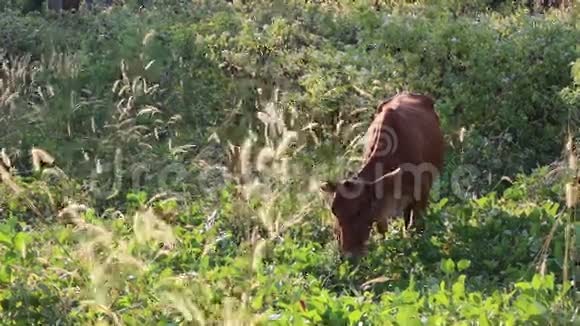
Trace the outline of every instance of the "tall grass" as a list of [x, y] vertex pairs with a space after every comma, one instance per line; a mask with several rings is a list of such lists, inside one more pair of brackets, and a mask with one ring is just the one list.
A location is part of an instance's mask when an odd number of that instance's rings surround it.
[[[568, 181], [566, 184], [565, 192], [567, 212], [564, 226], [565, 228], [565, 243], [563, 269], [563, 280], [565, 283], [572, 279], [572, 285], [578, 292], [578, 279], [580, 271], [578, 268], [580, 265], [580, 257], [578, 257], [579, 245], [577, 232], [580, 230], [576, 217], [579, 201], [580, 203], [580, 171], [578, 167], [578, 161], [579, 157], [575, 142], [574, 136], [570, 131], [566, 145], [567, 165], [569, 173]], [[572, 271], [572, 275], [568, 274]]]

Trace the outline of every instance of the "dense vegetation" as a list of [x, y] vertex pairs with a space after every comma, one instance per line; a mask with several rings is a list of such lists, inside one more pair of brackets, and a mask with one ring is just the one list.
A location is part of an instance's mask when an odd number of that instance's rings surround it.
[[[580, 252], [573, 209], [578, 191], [574, 178], [580, 121], [580, 21], [577, 8], [531, 15], [524, 7], [496, 1], [383, 2], [379, 11], [366, 1], [255, 1], [249, 2], [163, 0], [140, 9], [137, 1], [95, 12], [23, 12], [24, 2], [10, 1], [0, 8], [0, 178], [0, 320], [3, 325], [62, 324], [254, 324], [258, 323], [301, 324], [452, 325], [578, 324], [578, 296], [574, 287], [574, 249]], [[394, 221], [386, 238], [373, 235], [369, 255], [355, 265], [340, 258], [332, 232], [333, 217], [317, 187], [318, 181], [339, 177], [357, 168], [363, 136], [378, 103], [401, 89], [433, 95], [447, 140], [446, 167], [433, 194], [424, 236], [401, 231], [402, 221]]]

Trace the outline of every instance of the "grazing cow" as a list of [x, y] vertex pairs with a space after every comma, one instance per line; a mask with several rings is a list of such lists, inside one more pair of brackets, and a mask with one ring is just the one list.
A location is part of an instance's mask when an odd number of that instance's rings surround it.
[[[378, 232], [385, 234], [390, 217], [404, 216], [406, 229], [416, 222], [421, 222], [420, 218], [428, 206], [429, 194], [433, 183], [443, 168], [444, 144], [438, 116], [434, 109], [434, 101], [428, 96], [404, 92], [400, 93], [378, 105], [376, 115], [369, 129], [367, 142], [365, 147], [363, 165], [355, 176], [339, 182], [326, 182], [321, 186], [321, 190], [332, 195], [331, 209], [338, 221], [335, 231], [344, 256], [359, 256], [366, 252], [366, 243], [369, 238], [372, 225], [376, 222]], [[416, 229], [423, 230], [420, 224]]]

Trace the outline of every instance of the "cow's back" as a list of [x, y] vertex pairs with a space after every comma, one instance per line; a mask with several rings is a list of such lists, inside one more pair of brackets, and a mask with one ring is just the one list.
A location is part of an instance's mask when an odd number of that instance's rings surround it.
[[398, 146], [394, 154], [402, 159], [402, 163], [412, 163], [416, 164], [427, 163], [433, 164], [440, 170], [443, 164], [443, 150], [444, 142], [442, 133], [440, 127], [440, 122], [432, 100], [426, 96], [409, 94], [401, 96], [399, 102], [391, 108], [396, 115], [395, 123]]
[[364, 166], [359, 175], [368, 181], [378, 178], [376, 164], [380, 164], [384, 174], [398, 167], [402, 164], [418, 164], [429, 163], [434, 165], [438, 170], [442, 169], [444, 144], [438, 117], [434, 109], [433, 100], [427, 96], [407, 93], [403, 93], [395, 96], [379, 105], [375, 118], [369, 129], [368, 137], [364, 154]]

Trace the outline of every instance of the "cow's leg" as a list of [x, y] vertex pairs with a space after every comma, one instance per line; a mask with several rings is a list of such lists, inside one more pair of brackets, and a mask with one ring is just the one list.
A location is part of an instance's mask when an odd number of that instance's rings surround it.
[[389, 207], [389, 203], [385, 201], [381, 206], [377, 215], [375, 219], [377, 232], [385, 237], [388, 230], [389, 221], [393, 218], [392, 214], [393, 214], [391, 207]]
[[409, 207], [404, 210], [404, 222], [405, 230], [409, 230], [411, 228], [414, 223], [413, 219], [414, 219], [412, 206]]
[[410, 207], [405, 208], [403, 212], [404, 226], [402, 232], [403, 230], [403, 238], [407, 238], [408, 234], [408, 232], [407, 232], [411, 223], [412, 223], [412, 206], [408, 206]]
[[421, 190], [421, 196], [414, 201], [408, 214], [408, 219], [405, 220], [407, 229], [412, 229], [418, 233], [423, 233], [425, 226], [424, 215], [427, 209], [429, 201], [429, 195], [431, 188], [431, 179], [423, 179]]
[[423, 232], [425, 228], [425, 222], [423, 217], [424, 215], [424, 210], [419, 208], [416, 209], [412, 211], [412, 216], [413, 220], [411, 225], [409, 226], [417, 233], [423, 233]]
[[376, 228], [378, 233], [384, 236], [384, 235], [388, 230], [388, 217], [384, 217], [382, 216], [376, 220]]
[[388, 231], [388, 225], [390, 220], [396, 217], [405, 217], [406, 213], [405, 207], [408, 207], [412, 201], [411, 197], [406, 196], [402, 196], [404, 197], [397, 201], [387, 201], [383, 203], [379, 214], [376, 219], [377, 227], [377, 231], [384, 234]]
[[415, 203], [410, 207], [408, 209], [405, 214], [405, 227], [408, 231], [412, 229], [414, 232], [423, 233], [425, 226], [423, 216], [424, 218], [424, 213], [426, 209], [427, 202], [422, 200]]
[[385, 235], [388, 230], [388, 222], [390, 217], [386, 208], [382, 207], [379, 213], [376, 218], [376, 228], [377, 232], [383, 236], [384, 239], [387, 236]]

